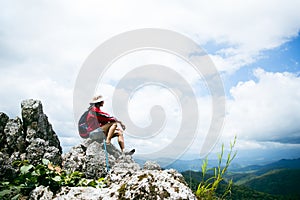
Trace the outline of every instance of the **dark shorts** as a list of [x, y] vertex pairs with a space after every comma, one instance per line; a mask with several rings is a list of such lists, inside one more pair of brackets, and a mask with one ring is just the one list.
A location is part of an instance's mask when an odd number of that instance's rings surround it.
[[103, 128], [98, 128], [93, 131], [89, 133], [89, 138], [93, 140], [101, 141], [105, 139], [106, 138], [104, 133], [102, 129]]

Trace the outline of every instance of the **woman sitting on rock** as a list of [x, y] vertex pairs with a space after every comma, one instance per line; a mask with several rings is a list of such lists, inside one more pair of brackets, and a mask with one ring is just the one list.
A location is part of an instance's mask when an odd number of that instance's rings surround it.
[[114, 137], [118, 137], [118, 142], [122, 153], [126, 154], [127, 155], [132, 155], [135, 151], [134, 149], [130, 151], [126, 152], [125, 152], [124, 148], [125, 148], [123, 132], [125, 130], [125, 126], [122, 122], [117, 120], [115, 117], [111, 116], [107, 113], [103, 112], [100, 108], [104, 105], [104, 100], [103, 96], [99, 95], [94, 97], [90, 103], [89, 114], [88, 112], [87, 118], [88, 130], [89, 134], [89, 138], [93, 140], [99, 141], [103, 140], [104, 134], [106, 138], [106, 144], [108, 148], [111, 143], [111, 139]]

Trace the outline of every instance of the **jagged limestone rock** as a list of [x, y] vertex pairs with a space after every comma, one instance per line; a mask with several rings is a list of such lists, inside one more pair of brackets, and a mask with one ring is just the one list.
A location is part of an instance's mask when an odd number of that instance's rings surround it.
[[[34, 123], [37, 123], [39, 120], [41, 114], [43, 114], [43, 111], [41, 102], [39, 100], [27, 99], [28, 100], [23, 100], [21, 103], [21, 107], [22, 111], [21, 112], [24, 125], [26, 127], [34, 126]], [[36, 125], [35, 127], [37, 128]]]
[[22, 111], [22, 115], [24, 130], [26, 133], [26, 141], [30, 143], [31, 142], [37, 138], [43, 139], [44, 140], [48, 142], [49, 146], [53, 146], [60, 150], [58, 151], [62, 154], [62, 151], [59, 140], [56, 134], [52, 128], [52, 125], [48, 122], [48, 118], [43, 112], [42, 103], [38, 100], [29, 99], [27, 100], [22, 101], [21, 105]]
[[104, 199], [100, 196], [102, 196], [102, 189], [99, 189], [91, 187], [63, 187], [60, 192], [56, 196], [53, 200], [91, 200], [95, 200]]
[[67, 153], [63, 155], [63, 161], [62, 165], [64, 166], [64, 169], [66, 169], [70, 171], [84, 171], [85, 167], [86, 159], [85, 155], [86, 147], [85, 147], [82, 145], [77, 145], [73, 147], [72, 147], [70, 151]]
[[49, 160], [53, 163], [57, 165], [60, 165], [62, 162], [61, 153], [60, 155], [59, 149], [53, 146], [49, 146], [49, 142], [39, 138], [37, 138], [31, 142], [26, 149], [26, 159], [29, 160], [30, 163], [35, 165], [42, 162], [40, 161], [44, 158]]
[[6, 144], [6, 137], [4, 133], [4, 129], [9, 118], [5, 113], [1, 112], [0, 113], [0, 148], [1, 152], [4, 147], [4, 144]]
[[0, 113], [0, 132], [3, 133], [4, 129], [9, 118], [5, 113], [1, 112]]
[[107, 186], [101, 189], [71, 187], [63, 188], [61, 192], [58, 194], [57, 199], [129, 199], [196, 199], [193, 193], [184, 180], [183, 176], [175, 170], [161, 170], [160, 166], [155, 162], [149, 161], [145, 163], [144, 169], [140, 169], [139, 165], [133, 160], [132, 156], [127, 155], [122, 155], [119, 150], [112, 145], [108, 152], [109, 161], [111, 169], [108, 175], [105, 171], [105, 153], [102, 142], [92, 141], [88, 139], [83, 143], [72, 148], [64, 157], [64, 169], [75, 169], [85, 173], [88, 178], [92, 178], [105, 177], [107, 181]]
[[45, 149], [45, 154], [44, 152], [43, 158], [48, 160], [52, 162], [53, 164], [60, 165], [62, 164], [62, 158], [61, 153], [59, 149], [53, 146], [47, 146]]
[[0, 113], [0, 138], [1, 142], [0, 167], [0, 178], [4, 180], [11, 179], [17, 174], [17, 167], [13, 167], [12, 165], [15, 161], [22, 160], [29, 160], [33, 164], [41, 163], [43, 158], [46, 158], [55, 164], [61, 165], [62, 161], [61, 156], [62, 150], [57, 136], [42, 109], [41, 101], [29, 99], [31, 100], [25, 100], [21, 103], [22, 113], [22, 120], [18, 117], [9, 120], [7, 115], [3, 113]]
[[[67, 170], [74, 171], [80, 171], [84, 173], [87, 178], [98, 178], [103, 177], [107, 174], [106, 169], [106, 157], [103, 142], [93, 141], [87, 138], [83, 143], [74, 147], [67, 153], [63, 157], [63, 168]], [[121, 152], [115, 147], [112, 145], [107, 148], [108, 153], [109, 167], [114, 166], [117, 158], [121, 156]]]
[[192, 191], [187, 186], [181, 174], [174, 170], [165, 170], [161, 171], [155, 170], [140, 170], [133, 173], [123, 171], [123, 173], [112, 171], [108, 181], [111, 183], [108, 188], [104, 188], [106, 191], [104, 198], [121, 199], [196, 199]]
[[[101, 144], [95, 141], [90, 145], [87, 147], [86, 156], [86, 164], [85, 173], [88, 178], [98, 177], [102, 177], [105, 175], [106, 175], [105, 153], [102, 148], [102, 142]], [[109, 163], [113, 163], [114, 162], [113, 158], [114, 160], [113, 156], [109, 155]]]
[[31, 191], [29, 200], [51, 200], [53, 197], [53, 192], [49, 189], [48, 185], [47, 187], [43, 186], [40, 186], [36, 188], [32, 191]]
[[122, 199], [126, 200], [136, 199], [159, 200], [163, 199], [176, 200], [180, 200], [184, 199], [189, 200], [197, 199], [193, 193], [184, 180], [183, 176], [174, 170], [147, 170], [127, 171], [123, 169], [122, 173], [119, 168], [118, 171], [111, 170], [111, 174], [107, 176], [107, 187], [102, 188], [82, 187], [62, 187], [59, 193], [55, 196], [54, 200], [61, 200], [78, 199], [82, 200], [105, 199]]
[[11, 165], [10, 156], [8, 153], [4, 152], [0, 152], [0, 177], [3, 181], [3, 179], [9, 180], [13, 179], [16, 175], [17, 170]]
[[16, 119], [9, 119], [5, 127], [4, 131], [6, 139], [6, 150], [8, 153], [12, 153], [16, 151], [23, 152], [24, 152], [26, 144], [25, 143], [25, 135], [23, 131], [22, 123], [21, 119], [17, 117]]
[[21, 119], [17, 117], [16, 119], [8, 119], [3, 132], [4, 132], [4, 136], [5, 140], [3, 142], [1, 150], [0, 159], [0, 178], [3, 179], [12, 179], [16, 176], [17, 172], [17, 168], [12, 165], [14, 161], [24, 159], [24, 154], [26, 146], [25, 139], [25, 135], [23, 131], [22, 123]]
[[146, 161], [143, 166], [143, 169], [148, 170], [161, 170], [161, 168], [159, 164], [153, 161]]
[[45, 149], [47, 144], [46, 144], [45, 140], [38, 138], [37, 138], [31, 142], [26, 149], [26, 158], [28, 159], [30, 163], [34, 165], [38, 164], [42, 160], [43, 156], [45, 153]]

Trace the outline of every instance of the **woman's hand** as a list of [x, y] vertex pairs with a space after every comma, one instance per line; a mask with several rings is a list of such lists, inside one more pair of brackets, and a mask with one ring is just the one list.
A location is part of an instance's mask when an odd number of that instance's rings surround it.
[[126, 126], [121, 122], [122, 129], [125, 130], [126, 128]]

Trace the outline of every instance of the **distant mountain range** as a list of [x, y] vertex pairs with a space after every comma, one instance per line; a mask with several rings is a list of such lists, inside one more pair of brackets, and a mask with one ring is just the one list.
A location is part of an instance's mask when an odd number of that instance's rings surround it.
[[271, 194], [277, 195], [294, 196], [298, 196], [300, 199], [300, 192], [299, 188], [300, 178], [300, 170], [298, 169], [276, 169], [278, 170], [273, 170], [266, 172], [266, 173], [259, 176], [253, 178], [243, 184], [245, 186], [253, 189], [259, 191]]
[[[232, 195], [227, 199], [276, 199], [280, 200], [291, 199], [300, 199], [300, 192], [299, 188], [300, 178], [300, 158], [296, 159], [283, 159], [269, 164], [263, 165], [253, 165], [245, 167], [239, 167], [233, 168], [226, 174], [225, 181], [232, 179], [234, 184], [232, 191]], [[196, 190], [197, 186], [200, 182], [202, 178], [200, 171], [188, 171], [181, 172], [185, 178], [187, 182], [193, 190]], [[220, 186], [220, 190], [226, 187], [226, 182], [223, 182]]]
[[231, 168], [230, 171], [235, 172], [254, 172], [254, 170], [257, 175], [263, 174], [271, 170], [276, 169], [300, 169], [300, 158], [296, 159], [284, 159], [264, 165], [252, 165], [245, 167], [237, 168], [239, 167], [233, 168]]
[[[258, 191], [242, 185], [235, 185], [234, 183], [231, 190], [231, 194], [226, 197], [226, 200], [254, 200], [258, 199], [263, 200], [286, 200], [285, 196], [274, 195]], [[193, 191], [196, 191], [199, 183], [201, 182], [202, 176], [201, 172], [189, 171], [184, 171], [186, 172], [182, 172], [182, 174], [190, 187]], [[222, 181], [219, 185], [219, 186], [216, 192], [217, 194], [222, 195], [227, 187], [227, 183], [226, 181]], [[294, 198], [289, 198], [292, 199]]]
[[[245, 166], [245, 164], [241, 165], [237, 163], [232, 163], [230, 167], [229, 171], [236, 172], [243, 172], [260, 171], [262, 174], [272, 169], [279, 169], [283, 168], [294, 169], [300, 169], [300, 158], [296, 158], [298, 159], [284, 159], [274, 162], [267, 164], [262, 165], [264, 164], [251, 165]], [[171, 168], [175, 169], [180, 172], [191, 170], [192, 171], [200, 171], [203, 160], [202, 159], [186, 160], [176, 160], [172, 163], [172, 159], [166, 158], [162, 158], [154, 160], [164, 168], [168, 169]], [[208, 167], [210, 168], [216, 166], [217, 166], [218, 160], [209, 160], [208, 163]], [[134, 160], [142, 166], [145, 162], [145, 160], [136, 158]]]

